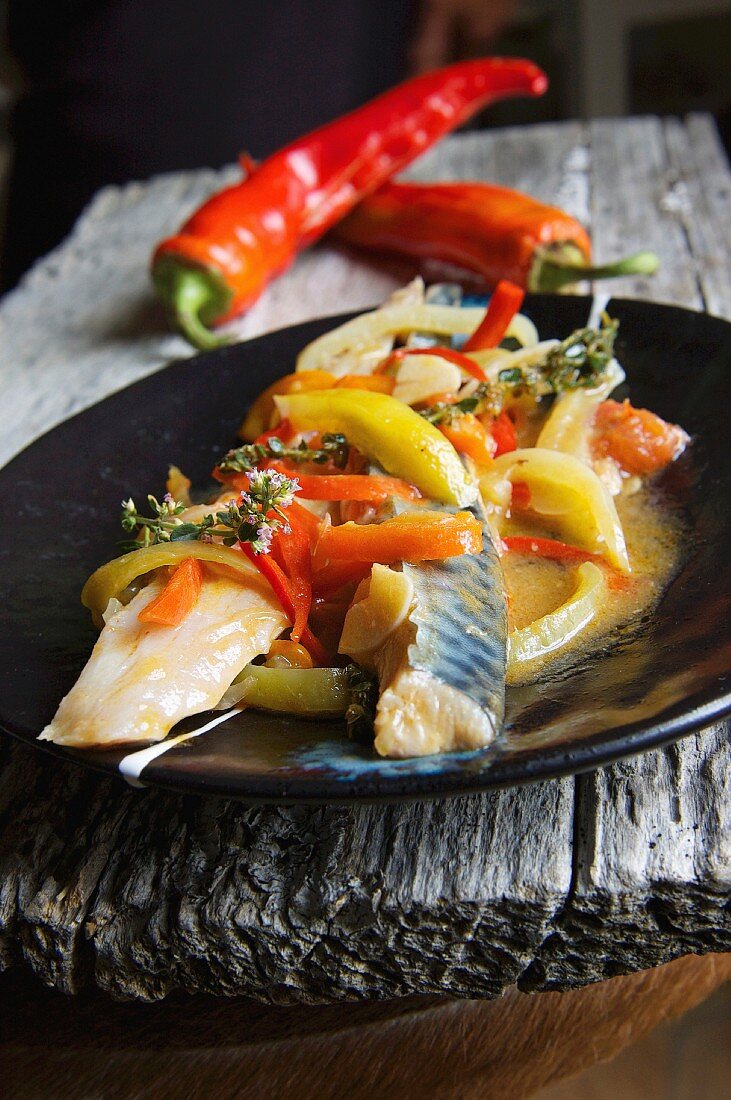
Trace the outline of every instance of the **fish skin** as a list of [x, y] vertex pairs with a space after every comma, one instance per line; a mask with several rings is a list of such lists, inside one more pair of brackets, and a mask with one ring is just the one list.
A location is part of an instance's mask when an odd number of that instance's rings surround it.
[[161, 592], [165, 580], [156, 578], [113, 616], [104, 628], [79, 679], [62, 701], [52, 722], [41, 732], [40, 739], [71, 747], [106, 746], [162, 740], [179, 720], [215, 707], [240, 670], [259, 654], [268, 652], [272, 641], [290, 624], [268, 585], [253, 578], [250, 585], [218, 575], [206, 576], [197, 604], [177, 628], [138, 622], [138, 612]]
[[499, 733], [504, 718], [507, 651], [507, 609], [502, 569], [486, 520], [473, 508], [483, 526], [483, 551], [478, 555], [462, 555], [440, 561], [402, 564], [414, 587], [414, 605], [408, 620], [391, 637], [375, 659], [381, 690], [375, 717], [375, 749], [383, 756], [402, 757], [486, 747]]
[[[414, 587], [414, 605], [408, 621], [395, 632], [375, 660], [381, 689], [375, 720], [375, 748], [383, 756], [402, 757], [485, 747], [497, 737], [504, 719], [507, 654], [507, 607], [502, 569], [481, 503], [470, 508], [483, 527], [483, 549], [480, 555], [464, 555], [444, 560], [402, 564]], [[445, 283], [432, 286], [425, 297], [429, 303], [460, 305], [461, 287]], [[410, 342], [427, 347], [435, 339], [427, 334], [414, 334]], [[430, 502], [428, 507], [453, 513], [456, 509]], [[394, 501], [394, 511], [405, 511], [404, 505]]]

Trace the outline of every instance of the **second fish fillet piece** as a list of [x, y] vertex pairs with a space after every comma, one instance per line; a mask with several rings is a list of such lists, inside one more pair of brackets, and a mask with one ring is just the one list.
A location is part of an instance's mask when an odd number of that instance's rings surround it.
[[180, 719], [214, 708], [241, 669], [255, 657], [268, 651], [272, 642], [290, 624], [268, 585], [255, 577], [246, 585], [222, 576], [206, 576], [196, 606], [177, 628], [138, 622], [138, 613], [161, 592], [164, 580], [155, 579], [108, 620], [78, 681], [62, 701], [52, 722], [43, 730], [40, 739], [75, 747], [161, 741]]

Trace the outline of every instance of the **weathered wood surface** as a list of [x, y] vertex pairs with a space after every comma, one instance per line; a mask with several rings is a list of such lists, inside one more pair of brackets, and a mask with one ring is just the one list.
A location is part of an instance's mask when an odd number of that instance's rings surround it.
[[[568, 987], [651, 966], [689, 952], [731, 950], [730, 756], [727, 727], [719, 726], [672, 746], [579, 778], [444, 802], [389, 807], [251, 808], [228, 802], [135, 791], [5, 740], [0, 745], [0, 966], [24, 960], [49, 984], [71, 992], [93, 982], [123, 997], [158, 998], [174, 988], [244, 994], [274, 1002], [323, 1001], [437, 992], [476, 997], [496, 995], [515, 981], [525, 990]], [[492, 178], [568, 207], [591, 226], [599, 256], [611, 257], [639, 245], [654, 247], [664, 263], [658, 280], [623, 280], [615, 293], [665, 300], [731, 317], [730, 176], [711, 123], [700, 115], [684, 122], [649, 119], [548, 126], [458, 137], [424, 158], [411, 174], [425, 178]], [[148, 292], [145, 270], [151, 242], [178, 224], [182, 214], [216, 186], [222, 176], [200, 171], [102, 192], [62, 248], [42, 262], [0, 308], [0, 363], [5, 384], [0, 417], [0, 457], [4, 460], [44, 429], [189, 349], [166, 330]], [[323, 247], [304, 256], [235, 327], [245, 337], [319, 314], [371, 305], [409, 275], [408, 267], [378, 265]]]

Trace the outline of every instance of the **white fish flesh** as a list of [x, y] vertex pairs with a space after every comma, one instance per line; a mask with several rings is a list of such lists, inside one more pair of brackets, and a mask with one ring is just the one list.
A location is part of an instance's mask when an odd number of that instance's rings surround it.
[[206, 576], [196, 606], [176, 628], [138, 622], [138, 613], [162, 590], [164, 579], [155, 579], [108, 620], [78, 681], [62, 701], [52, 722], [43, 731], [39, 738], [67, 746], [80, 747], [161, 741], [180, 719], [214, 708], [241, 669], [258, 655], [268, 652], [271, 644], [289, 624], [267, 583], [255, 576], [247, 585], [223, 576]]

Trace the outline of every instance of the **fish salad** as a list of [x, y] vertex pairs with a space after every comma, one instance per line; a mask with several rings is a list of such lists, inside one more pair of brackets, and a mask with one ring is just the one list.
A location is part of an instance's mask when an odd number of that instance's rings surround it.
[[87, 665], [40, 738], [71, 747], [160, 742], [182, 718], [208, 711], [250, 707], [320, 718], [344, 718], [348, 733], [388, 758], [485, 748], [498, 736], [503, 720], [506, 684], [526, 683], [598, 646], [612, 628], [639, 618], [657, 601], [678, 565], [682, 531], [656, 484], [656, 474], [678, 458], [690, 441], [683, 429], [611, 396], [625, 376], [613, 353], [617, 323], [607, 316], [562, 340], [542, 338], [520, 309], [523, 293], [510, 283], [499, 283], [487, 307], [465, 305], [458, 287], [443, 283], [427, 291], [418, 279], [381, 306], [327, 332], [303, 349], [293, 371], [266, 388], [244, 416], [240, 445], [223, 454], [212, 472], [216, 487], [198, 504], [184, 473], [171, 466], [163, 499], [151, 496], [142, 510], [130, 499], [123, 502], [124, 552], [91, 575], [81, 594], [101, 631]]

